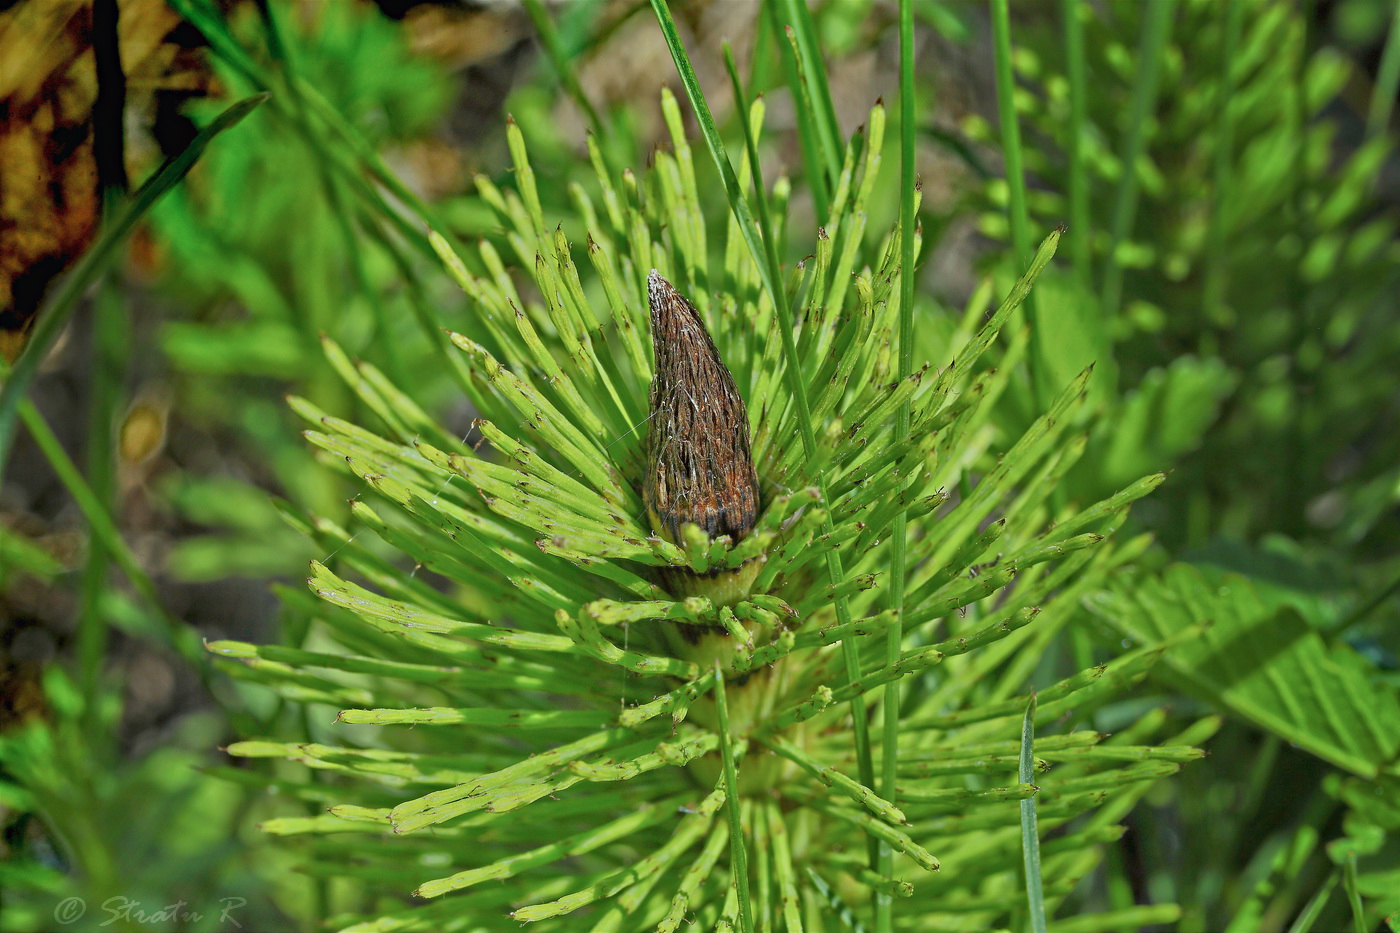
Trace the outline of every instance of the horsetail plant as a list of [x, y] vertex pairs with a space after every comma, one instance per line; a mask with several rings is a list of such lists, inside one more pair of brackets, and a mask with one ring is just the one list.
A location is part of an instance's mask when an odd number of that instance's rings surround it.
[[[991, 929], [1013, 922], [1025, 905], [1020, 801], [1037, 798], [1044, 908], [1053, 912], [1123, 830], [1117, 824], [1150, 784], [1196, 756], [1214, 721], [1177, 736], [1159, 736], [1165, 717], [1150, 715], [1109, 738], [1086, 725], [1094, 707], [1142, 677], [1164, 646], [1132, 645], [1116, 660], [1047, 685], [1030, 714], [1024, 689], [1055, 634], [1079, 617], [1079, 601], [1146, 544], [1112, 540], [1131, 503], [1161, 483], [1154, 474], [1091, 506], [1061, 505], [1051, 491], [1084, 450], [1084, 373], [1059, 390], [1041, 417], [1012, 434], [996, 403], [1013, 383], [1029, 339], [1012, 317], [1055, 252], [1060, 233], [1047, 236], [1015, 287], [988, 316], [984, 290], [929, 361], [900, 374], [901, 232], [867, 232], [867, 206], [885, 147], [882, 106], [846, 145], [822, 226], [808, 235], [813, 253], [768, 289], [753, 233], [775, 250], [788, 180], [764, 187], [747, 152], [736, 174], [741, 189], [755, 182], [765, 213], [754, 231], [729, 218], [715, 241], [676, 99], [662, 92], [673, 147], [643, 172], [612, 173], [589, 140], [597, 185], [571, 191], [588, 228], [581, 244], [544, 214], [521, 131], [507, 126], [516, 190], [477, 180], [502, 232], [464, 252], [431, 238], [469, 309], [451, 334], [446, 365], [479, 417], [460, 441], [379, 372], [326, 342], [328, 358], [381, 424], [370, 430], [292, 398], [310, 441], [365, 484], [348, 526], [286, 511], [331, 557], [312, 564], [307, 595], [284, 594], [316, 620], [301, 648], [212, 642], [227, 669], [301, 703], [338, 711], [312, 742], [249, 738], [227, 749], [238, 758], [286, 759], [270, 786], [322, 812], [267, 819], [262, 829], [300, 841], [313, 874], [362, 880], [364, 895], [330, 919], [352, 931], [489, 931], [529, 922], [547, 930], [674, 931], [695, 920], [712, 930], [862, 930], [878, 897], [898, 899], [879, 924], [900, 930]], [[883, 721], [882, 699], [898, 703], [894, 795], [877, 793], [868, 773], [888, 752], [856, 739], [858, 717]], [[1171, 905], [1085, 919], [1084, 931], [1171, 919]], [[902, 607], [894, 609], [888, 584], [893, 553], [903, 559]], [[748, 131], [759, 136], [765, 106], [750, 106]], [[896, 552], [890, 529], [908, 528]]]

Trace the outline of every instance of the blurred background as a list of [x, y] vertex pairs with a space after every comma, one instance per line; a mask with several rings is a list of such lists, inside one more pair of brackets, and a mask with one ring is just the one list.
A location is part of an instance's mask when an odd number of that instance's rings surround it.
[[[590, 207], [570, 187], [591, 172], [584, 137], [592, 130], [611, 165], [641, 164], [666, 137], [658, 94], [676, 75], [648, 5], [631, 0], [541, 2], [19, 0], [0, 15], [0, 357], [16, 365], [43, 308], [71, 315], [39, 359], [0, 482], [0, 930], [91, 929], [110, 917], [95, 906], [117, 896], [141, 904], [105, 929], [222, 929], [277, 930], [310, 929], [354, 878], [317, 876], [314, 864], [268, 847], [255, 824], [276, 802], [216, 752], [239, 733], [296, 735], [298, 710], [224, 676], [203, 656], [201, 638], [278, 642], [306, 624], [305, 562], [325, 556], [288, 515], [346, 516], [356, 487], [317, 458], [283, 399], [292, 391], [351, 421], [363, 413], [321, 347], [321, 334], [378, 367], [459, 437], [472, 417], [434, 361], [431, 317], [463, 313], [456, 289], [414, 243], [424, 234], [401, 208], [419, 205], [461, 240], [496, 236], [495, 218], [473, 181], [479, 173], [508, 188], [507, 113], [524, 131], [550, 216], [581, 242]], [[1033, 237], [1070, 222], [1060, 259], [1039, 288], [1041, 344], [1063, 381], [1094, 359], [1108, 424], [1068, 482], [1085, 495], [1104, 494], [1154, 469], [1173, 472], [1132, 521], [1156, 537], [1148, 565], [1180, 561], [1242, 573], [1326, 634], [1361, 650], [1374, 683], [1396, 689], [1400, 576], [1400, 257], [1395, 107], [1400, 76], [1400, 6], [1390, 0], [1041, 0], [1011, 4], [1015, 93]], [[1287, 930], [1323, 892], [1317, 930], [1345, 907], [1336, 869], [1349, 864], [1364, 896], [1400, 911], [1400, 805], [1393, 776], [1368, 780], [1229, 707], [1208, 758], [1154, 789], [1130, 819], [1124, 843], [1076, 896], [1080, 904], [1179, 902], [1185, 930]], [[917, 0], [918, 160], [923, 184], [920, 322], [953, 319], [984, 280], [1008, 284], [1015, 269], [989, 7], [979, 0]], [[672, 5], [719, 122], [734, 128], [720, 44], [727, 40], [768, 104], [764, 175], [793, 179], [786, 259], [809, 254], [823, 191], [803, 174], [805, 139], [773, 15], [757, 1], [700, 0]], [[874, 0], [811, 3], [840, 129], [850, 134], [877, 98], [897, 99], [896, 5]], [[91, 260], [124, 199], [164, 161], [209, 142], [188, 176], [147, 212], [105, 266]], [[1149, 682], [1124, 703], [1190, 719], [1212, 703], [1171, 681]], [[273, 85], [284, 90], [210, 142], [199, 133], [233, 102]], [[884, 229], [897, 213], [898, 160], [889, 152], [880, 184], [869, 229]], [[90, 906], [70, 923], [54, 912], [71, 896]]]

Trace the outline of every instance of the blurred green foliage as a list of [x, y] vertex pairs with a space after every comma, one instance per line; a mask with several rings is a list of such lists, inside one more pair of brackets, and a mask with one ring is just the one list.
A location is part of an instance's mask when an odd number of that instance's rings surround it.
[[[1181, 930], [1350, 929], [1354, 889], [1369, 929], [1400, 904], [1400, 814], [1391, 718], [1397, 686], [1400, 466], [1394, 362], [1400, 358], [1395, 203], [1379, 201], [1382, 173], [1394, 171], [1394, 129], [1366, 127], [1374, 103], [1352, 57], [1393, 35], [1394, 7], [1364, 0], [1336, 4], [1325, 41], [1307, 3], [1180, 1], [1157, 42], [1144, 2], [1070, 3], [1016, 11], [1013, 58], [1032, 229], [1043, 232], [1068, 219], [1069, 259], [1042, 277], [1032, 351], [1054, 385], [1096, 361], [1093, 401], [1104, 412], [1064, 493], [1087, 500], [1151, 470], [1173, 468], [1171, 480], [1133, 514], [1158, 539], [1143, 571], [1087, 598], [1099, 625], [1073, 631], [1040, 661], [1039, 683], [1109, 656], [1122, 635], [1153, 639], [1209, 618], [1210, 635], [1171, 655], [1136, 696], [1097, 711], [1092, 725], [1108, 731], [1154, 707], [1164, 730], [1217, 710], [1231, 716], [1206, 759], [1154, 788], [1128, 819], [1131, 840], [1076, 890], [1077, 910], [1128, 909], [1141, 902], [1182, 904]], [[280, 396], [290, 389], [351, 422], [375, 418], [325, 361], [320, 334], [380, 368], [429, 412], [459, 417], [431, 319], [467, 313], [391, 192], [365, 185], [375, 169], [368, 159], [433, 128], [452, 99], [451, 76], [409, 54], [401, 30], [366, 6], [327, 3], [311, 22], [242, 8], [231, 22], [193, 1], [183, 7], [247, 56], [214, 55], [220, 78], [235, 97], [274, 84], [273, 103], [208, 152], [189, 184], [164, 200], [149, 221], [162, 255], [160, 350], [176, 393], [178, 417], [214, 454], [167, 470], [156, 490], [160, 507], [201, 532], [179, 542], [164, 571], [175, 581], [282, 577], [318, 553], [266, 493], [289, 500], [292, 512], [344, 516], [357, 486], [310, 452]], [[151, 903], [249, 893], [248, 929], [313, 924], [329, 901], [354, 902], [354, 878], [303, 878], [265, 847], [247, 815], [258, 794], [230, 770], [214, 781], [194, 769], [228, 724], [195, 716], [153, 754], [127, 754], [117, 741], [119, 683], [89, 697], [54, 669], [41, 680], [47, 720], [0, 736], [0, 801], [7, 812], [0, 930], [44, 930], [62, 897], [120, 894]], [[974, 190], [942, 212], [924, 208], [925, 257], [939, 248], [941, 234], [970, 219], [991, 245], [980, 258], [999, 295], [1018, 270], [1008, 256], [1010, 190], [1001, 174], [995, 120], [969, 116], [954, 133], [920, 114], [924, 142], [965, 163]], [[544, 211], [577, 240], [598, 210], [578, 183], [594, 171], [557, 127], [557, 79], [544, 70], [515, 90], [508, 107], [530, 140]], [[815, 28], [828, 58], [859, 54], [882, 42], [875, 3], [829, 2], [816, 7]], [[267, 690], [219, 681], [221, 703], [289, 742], [306, 740], [310, 727]], [[71, 585], [77, 573], [16, 531], [0, 528], [0, 591], [26, 575]], [[469, 193], [432, 205], [447, 235], [510, 249], [482, 197]], [[914, 4], [919, 23], [953, 46], [980, 48], [983, 7], [932, 0]], [[629, 165], [646, 145], [627, 102], [605, 110], [598, 158]], [[756, 90], [788, 95], [787, 46], [769, 34], [755, 59]], [[921, 346], [942, 347], [961, 316], [925, 295], [920, 305]], [[816, 125], [780, 190], [804, 192], [822, 171]], [[565, 67], [606, 39], [577, 17], [560, 24]], [[1030, 422], [1034, 392], [1019, 371], [1001, 402], [1006, 425]], [[147, 639], [159, 627], [119, 592], [107, 620]], [[888, 171], [871, 199], [869, 231], [889, 228], [898, 188]], [[287, 593], [281, 624], [295, 647], [312, 612], [302, 591]], [[1082, 42], [1067, 45], [1065, 14], [1082, 17]], [[1147, 108], [1134, 105], [1145, 93], [1145, 63], [1158, 70]], [[489, 175], [506, 192], [516, 183], [500, 165]], [[1124, 166], [1135, 135], [1141, 155]], [[339, 116], [330, 120], [305, 88]]]
[[[1143, 858], [1152, 896], [1172, 896], [1188, 908], [1181, 929], [1340, 928], [1351, 921], [1346, 883], [1372, 896], [1368, 917], [1394, 911], [1394, 852], [1381, 846], [1381, 825], [1348, 808], [1340, 787], [1387, 789], [1396, 754], [1385, 744], [1362, 760], [1327, 750], [1357, 729], [1386, 743], [1394, 730], [1368, 717], [1394, 708], [1396, 539], [1397, 414], [1392, 361], [1400, 356], [1400, 322], [1392, 313], [1400, 270], [1394, 204], [1380, 203], [1383, 170], [1394, 164], [1394, 135], [1367, 129], [1362, 115], [1348, 108], [1367, 86], [1352, 61], [1317, 36], [1317, 21], [1285, 3], [1178, 3], [1166, 38], [1154, 43], [1149, 4], [1115, 3], [1102, 16], [1087, 4], [1066, 2], [1059, 18], [1028, 16], [1017, 33], [1018, 112], [1025, 128], [1032, 214], [1044, 225], [1074, 215], [1075, 172], [1082, 172], [1085, 194], [1063, 311], [1052, 293], [1044, 303], [1056, 352], [1096, 340], [1110, 347], [1120, 389], [1104, 401], [1112, 411], [1073, 482], [1104, 483], [1144, 462], [1177, 464], [1171, 480], [1135, 517], [1158, 533], [1162, 559], [1193, 561], [1206, 579], [1179, 565], [1105, 595], [1105, 620], [1123, 632], [1211, 617], [1217, 626], [1197, 651], [1179, 653], [1162, 683], [1236, 714], [1268, 734], [1257, 752], [1242, 725], [1225, 732], [1211, 768], [1185, 774], [1172, 804], [1142, 810]], [[1335, 32], [1344, 42], [1383, 42], [1392, 12], [1383, 4], [1343, 4], [1334, 12]], [[993, 177], [985, 186], [978, 226], [992, 237], [1007, 239], [1005, 183]], [[1305, 748], [1354, 773], [1346, 779], [1295, 761], [1290, 748]], [[1148, 63], [1161, 70], [1160, 87], [1144, 108], [1135, 106]], [[993, 140], [992, 124], [972, 117], [963, 126], [973, 141]], [[1067, 42], [1066, 15], [1082, 16], [1082, 42]], [[1337, 834], [1343, 812], [1347, 836], [1367, 844], [1316, 845]], [[1103, 335], [1062, 342], [1059, 334], [1086, 327]], [[1141, 152], [1128, 173], [1123, 157], [1136, 133]], [[1256, 758], [1249, 769], [1221, 759], [1231, 754]], [[1121, 276], [1121, 304], [1104, 291]]]

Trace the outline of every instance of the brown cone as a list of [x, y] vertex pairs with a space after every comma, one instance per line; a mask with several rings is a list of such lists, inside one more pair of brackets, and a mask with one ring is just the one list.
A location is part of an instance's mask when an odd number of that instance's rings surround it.
[[724, 365], [695, 307], [654, 269], [648, 279], [655, 372], [650, 394], [651, 414], [647, 448], [648, 462], [643, 498], [654, 530], [672, 542], [680, 542], [682, 525], [693, 522], [712, 538], [727, 535], [736, 543], [752, 530], [758, 513], [759, 490], [752, 458], [747, 411], [729, 369]]

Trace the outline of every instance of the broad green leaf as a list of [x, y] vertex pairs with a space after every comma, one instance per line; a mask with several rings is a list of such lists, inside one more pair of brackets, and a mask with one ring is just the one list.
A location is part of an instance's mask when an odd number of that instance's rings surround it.
[[1080, 467], [1081, 482], [1091, 481], [1095, 491], [1117, 488], [1149, 472], [1170, 466], [1177, 458], [1197, 448], [1215, 420], [1221, 404], [1234, 386], [1237, 378], [1218, 358], [1181, 357], [1164, 369], [1152, 370], [1132, 392], [1128, 393], [1115, 418], [1091, 440], [1091, 446]]
[[1170, 650], [1164, 660], [1172, 679], [1196, 694], [1338, 766], [1362, 776], [1372, 777], [1400, 751], [1400, 705], [1393, 694], [1377, 686], [1369, 663], [1346, 645], [1329, 646], [1293, 607], [1262, 596], [1247, 579], [1230, 575], [1213, 584], [1194, 567], [1175, 563], [1159, 575], [1125, 580], [1090, 599], [1090, 609], [1120, 633], [1147, 643], [1159, 642], [1190, 626], [1209, 622], [1202, 635]]

